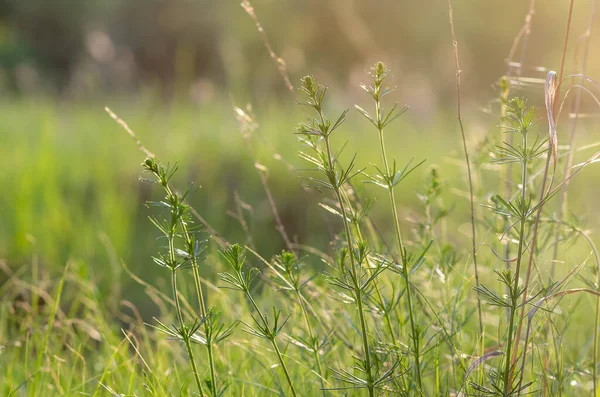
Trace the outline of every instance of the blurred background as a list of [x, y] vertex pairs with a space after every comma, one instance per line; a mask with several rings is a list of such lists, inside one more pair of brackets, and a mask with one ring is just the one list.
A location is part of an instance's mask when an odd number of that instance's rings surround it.
[[[156, 234], [147, 217], [155, 212], [142, 204], [161, 197], [157, 187], [140, 182], [142, 153], [103, 109], [107, 105], [128, 123], [149, 149], [165, 162], [181, 164], [177, 182], [182, 189], [189, 180], [202, 187], [193, 193], [190, 201], [227, 240], [244, 242], [247, 236], [238, 219], [241, 212], [261, 253], [267, 258], [284, 248], [254, 164], [258, 162], [268, 169], [269, 184], [287, 230], [300, 242], [325, 250], [338, 225], [319, 209], [320, 193], [305, 190], [295, 168], [304, 166], [296, 157], [295, 125], [308, 117], [297, 105], [299, 94], [289, 91], [252, 17], [234, 0], [0, 0], [0, 256], [13, 270], [34, 262], [57, 273], [69, 260], [77, 270], [93, 279], [106, 296], [136, 299], [136, 290], [121, 264], [153, 282], [155, 269], [149, 257], [157, 252]], [[449, 200], [460, 214], [467, 204], [461, 193], [465, 186], [460, 161], [460, 137], [455, 118], [455, 68], [446, 1], [348, 0], [253, 0], [254, 11], [274, 52], [284, 60], [291, 81], [295, 86], [303, 75], [312, 74], [329, 87], [331, 112], [371, 103], [358, 84], [368, 81], [369, 66], [381, 59], [393, 70], [389, 83], [398, 87], [388, 100], [412, 106], [389, 134], [390, 150], [401, 164], [412, 157], [427, 160], [425, 168], [409, 179], [401, 197], [405, 218], [419, 211], [417, 194], [429, 167], [437, 163], [446, 184]], [[454, 0], [454, 16], [461, 63], [465, 122], [473, 150], [487, 133], [499, 134], [498, 82], [510, 69], [506, 60], [531, 4], [526, 0]], [[513, 94], [527, 96], [532, 104], [543, 107], [543, 80], [547, 69], [559, 69], [569, 2], [565, 0], [537, 1], [525, 52], [518, 49], [513, 60], [523, 62], [521, 75], [535, 80], [517, 87]], [[338, 145], [349, 139], [347, 156], [360, 148], [359, 161], [366, 165], [377, 152], [370, 126], [353, 111]], [[573, 204], [597, 226], [599, 216], [592, 198], [600, 192], [596, 170], [590, 170], [585, 181], [575, 182]], [[576, 1], [566, 71], [576, 68], [578, 38], [587, 30], [592, 0]], [[247, 143], [241, 135], [233, 107], [250, 105], [259, 129]], [[578, 139], [581, 145], [594, 141], [595, 124], [592, 117], [581, 122]], [[586, 72], [591, 78], [600, 76], [600, 53], [591, 50]], [[596, 112], [592, 101], [583, 101], [582, 112]], [[592, 50], [600, 44], [596, 33], [590, 40]], [[487, 161], [487, 153], [474, 153], [474, 157]], [[600, 34], [597, 17], [593, 29]]]
[[[88, 0], [1, 0], [0, 5], [0, 50], [1, 86], [3, 94], [38, 95], [43, 94], [71, 100], [94, 99], [117, 95], [135, 95], [148, 90], [165, 102], [178, 98], [201, 104], [232, 95], [245, 99], [270, 101], [285, 93], [285, 86], [276, 72], [253, 21], [240, 6], [239, 1], [179, 0], [106, 0], [101, 2]], [[364, 78], [364, 70], [377, 59], [385, 60], [396, 73], [396, 82], [402, 87], [400, 97], [417, 103], [422, 112], [434, 112], [438, 106], [445, 106], [454, 93], [453, 70], [446, 2], [330, 0], [255, 0], [252, 4], [275, 52], [287, 62], [288, 71], [294, 80], [310, 71], [337, 88], [353, 90]], [[485, 94], [493, 82], [506, 72], [506, 60], [516, 34], [522, 27], [530, 2], [525, 0], [491, 1], [461, 0], [455, 2], [455, 15], [466, 93]], [[562, 49], [568, 2], [563, 0], [547, 0], [536, 4], [525, 61], [527, 66], [555, 67]], [[591, 4], [589, 0], [577, 2], [573, 20], [573, 41], [584, 32], [577, 29], [587, 27]], [[590, 72], [599, 70], [597, 62], [590, 62]]]

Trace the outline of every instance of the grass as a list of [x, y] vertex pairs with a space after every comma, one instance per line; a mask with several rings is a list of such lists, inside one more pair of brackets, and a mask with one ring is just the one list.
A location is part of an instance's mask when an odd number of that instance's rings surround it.
[[[112, 112], [108, 118], [96, 106], [51, 104], [42, 100], [9, 103], [0, 181], [7, 189], [0, 206], [6, 220], [1, 232], [0, 293], [0, 393], [7, 396], [85, 395], [222, 396], [287, 395], [443, 396], [598, 395], [598, 298], [599, 256], [582, 211], [566, 211], [565, 203], [596, 210], [589, 186], [598, 177], [596, 144], [580, 133], [574, 147], [575, 124], [565, 146], [559, 116], [561, 73], [549, 72], [545, 89], [536, 91], [529, 100], [514, 95], [509, 73], [500, 86], [495, 119], [481, 136], [471, 136], [461, 106], [459, 54], [449, 2], [457, 79], [457, 126], [452, 113], [441, 115], [432, 134], [410, 118], [410, 110], [393, 103], [390, 85], [401, 84], [381, 62], [376, 63], [362, 88], [367, 94], [349, 111], [340, 106], [346, 102], [309, 75], [297, 85], [302, 107], [279, 105], [259, 111], [219, 105], [200, 110], [180, 105], [161, 113], [148, 106], [112, 106], [127, 123]], [[284, 79], [288, 73], [260, 31]], [[547, 117], [533, 105], [544, 97]], [[261, 26], [249, 2], [243, 2], [247, 12]], [[123, 126], [136, 143], [116, 131]], [[445, 132], [460, 130], [462, 140]], [[581, 96], [571, 108], [577, 114]]]

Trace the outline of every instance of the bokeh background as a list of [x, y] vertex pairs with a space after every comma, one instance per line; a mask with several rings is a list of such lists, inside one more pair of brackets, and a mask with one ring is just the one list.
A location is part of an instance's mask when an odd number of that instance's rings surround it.
[[[0, 5], [0, 58], [2, 91], [24, 95], [43, 94], [71, 100], [95, 99], [120, 95], [151, 95], [166, 102], [176, 98], [201, 104], [232, 95], [241, 99], [270, 102], [285, 93], [285, 88], [271, 61], [253, 22], [236, 1], [180, 0], [108, 0], [100, 2], [88, 0], [1, 0]], [[433, 2], [334, 0], [257, 0], [252, 3], [275, 52], [286, 60], [290, 75], [296, 79], [308, 72], [316, 74], [338, 89], [354, 90], [364, 78], [365, 67], [378, 59], [386, 61], [396, 72], [397, 82], [402, 88], [399, 98], [416, 102], [420, 111], [433, 113], [447, 104], [454, 91], [447, 6], [444, 1]], [[522, 26], [531, 0], [488, 1], [462, 0], [454, 2], [457, 34], [461, 47], [461, 60], [466, 92], [485, 96], [490, 85], [506, 72], [506, 59], [515, 36]], [[537, 1], [524, 61], [527, 66], [556, 67], [561, 53], [568, 3], [563, 0]], [[588, 24], [591, 0], [577, 2], [573, 17], [572, 45]], [[589, 74], [600, 69], [596, 62], [589, 62]]]
[[[307, 116], [297, 105], [299, 94], [289, 91], [253, 20], [236, 0], [0, 0], [0, 256], [11, 269], [26, 267], [33, 262], [54, 273], [68, 263], [98, 284], [100, 293], [112, 299], [128, 298], [143, 308], [139, 288], [124, 271], [122, 264], [149, 281], [161, 283], [150, 258], [157, 250], [156, 234], [147, 217], [154, 212], [142, 204], [161, 195], [154, 186], [140, 182], [142, 155], [131, 140], [102, 109], [107, 105], [128, 123], [149, 149], [165, 162], [179, 162], [177, 182], [183, 189], [189, 180], [202, 187], [191, 195], [191, 203], [227, 240], [245, 242], [248, 237], [235, 215], [240, 208], [256, 245], [266, 258], [284, 248], [255, 166], [256, 161], [268, 169], [269, 184], [287, 230], [300, 242], [325, 250], [338, 225], [319, 209], [320, 193], [305, 190], [299, 177], [295, 125]], [[402, 193], [403, 217], [418, 209], [417, 194], [429, 166], [438, 165], [459, 220], [466, 207], [464, 177], [460, 163], [460, 138], [455, 116], [455, 69], [446, 1], [348, 0], [255, 0], [251, 3], [274, 52], [284, 60], [292, 83], [311, 73], [329, 87], [331, 113], [370, 102], [358, 84], [368, 81], [367, 71], [376, 60], [383, 60], [392, 70], [391, 84], [398, 86], [388, 100], [412, 106], [389, 134], [390, 152], [402, 163], [412, 157], [428, 160], [424, 169], [408, 180]], [[461, 61], [465, 126], [476, 161], [487, 162], [487, 152], [476, 152], [485, 134], [499, 134], [498, 81], [511, 70], [506, 61], [516, 35], [522, 27], [531, 2], [523, 0], [455, 0], [454, 11]], [[518, 49], [514, 60], [524, 61], [520, 74], [529, 79], [513, 91], [528, 97], [532, 104], [542, 107], [545, 70], [559, 68], [568, 9], [568, 0], [538, 0], [525, 52]], [[366, 165], [377, 151], [369, 124], [353, 111], [338, 144], [348, 139], [347, 156], [360, 149], [359, 161]], [[596, 169], [573, 185], [572, 205], [594, 225], [600, 224], [595, 199], [600, 192]], [[574, 10], [567, 71], [574, 70], [578, 38], [587, 30], [591, 1], [578, 1]], [[237, 123], [233, 106], [250, 107], [259, 127], [247, 145]], [[582, 145], [597, 140], [597, 125], [592, 116], [581, 123], [577, 141]], [[593, 34], [586, 74], [600, 76], [599, 39]], [[584, 100], [581, 111], [593, 115], [597, 111], [592, 101]], [[468, 237], [468, 229], [458, 223], [457, 241]], [[379, 220], [384, 231], [389, 218]], [[600, 33], [599, 20], [594, 23], [595, 33]], [[380, 213], [376, 203], [373, 216]]]

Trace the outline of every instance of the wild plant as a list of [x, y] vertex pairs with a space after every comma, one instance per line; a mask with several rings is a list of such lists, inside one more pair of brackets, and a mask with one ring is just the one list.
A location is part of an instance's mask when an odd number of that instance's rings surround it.
[[281, 333], [290, 316], [283, 319], [280, 311], [273, 306], [273, 312], [271, 320], [267, 314], [262, 312], [251, 292], [252, 283], [260, 271], [256, 267], [248, 268], [246, 265], [246, 257], [243, 249], [239, 244], [234, 244], [220, 252], [231, 267], [234, 272], [230, 273], [219, 273], [221, 280], [227, 284], [226, 288], [241, 291], [250, 303], [256, 313], [258, 318], [252, 316], [252, 324], [244, 322], [245, 327], [244, 331], [253, 336], [269, 341], [273, 348], [277, 357], [279, 363], [289, 386], [290, 391], [293, 396], [298, 396], [290, 373], [276, 339]]
[[[514, 200], [504, 198], [498, 195], [499, 208], [492, 209], [511, 220], [518, 230], [513, 237], [518, 243], [517, 254], [514, 271], [510, 268], [496, 271], [500, 281], [507, 289], [509, 295], [506, 299], [496, 294], [483, 285], [475, 289], [484, 300], [493, 305], [507, 310], [509, 321], [505, 338], [506, 344], [504, 355], [504, 367], [490, 374], [490, 382], [491, 388], [473, 384], [474, 388], [481, 392], [504, 395], [514, 395], [521, 389], [514, 384], [513, 365], [513, 349], [519, 349], [514, 344], [514, 333], [518, 317], [517, 312], [520, 306], [520, 299], [524, 291], [519, 284], [519, 279], [526, 252], [526, 242], [528, 235], [528, 224], [536, 209], [532, 202], [532, 197], [528, 189], [529, 183], [528, 178], [535, 161], [545, 153], [545, 140], [531, 132], [535, 123], [535, 108], [527, 107], [523, 99], [514, 99], [509, 102], [507, 110], [505, 132], [519, 136], [520, 143], [515, 146], [505, 143], [497, 147], [494, 162], [501, 164], [515, 163], [521, 166], [520, 195]], [[505, 233], [512, 233], [509, 229]], [[523, 385], [524, 389], [530, 385]]]
[[[261, 237], [247, 220], [255, 213], [235, 190], [231, 212], [246, 236], [245, 244], [230, 244], [189, 204], [194, 196], [192, 185], [180, 192], [173, 186], [178, 164], [164, 165], [140, 143], [128, 126], [109, 110], [110, 115], [125, 128], [147, 158], [141, 165], [163, 192], [162, 200], [146, 202], [158, 212], [150, 220], [160, 233], [153, 262], [169, 277], [155, 280], [158, 287], [135, 276], [124, 263], [122, 268], [143, 288], [161, 315], [148, 327], [133, 303], [110, 297], [116, 309], [107, 316], [100, 305], [104, 298], [83, 271], [68, 263], [55, 287], [46, 287], [50, 280], [36, 261], [13, 273], [1, 260], [0, 317], [0, 394], [9, 396], [74, 395], [131, 395], [220, 397], [225, 395], [324, 396], [468, 396], [572, 395], [599, 394], [598, 365], [600, 310], [600, 255], [584, 218], [567, 205], [575, 202], [568, 191], [571, 180], [587, 166], [600, 161], [599, 152], [577, 164], [579, 152], [599, 145], [575, 146], [585, 94], [597, 105], [599, 83], [585, 75], [598, 0], [593, 0], [587, 29], [577, 42], [573, 74], [564, 74], [574, 0], [570, 0], [569, 16], [559, 73], [549, 72], [544, 86], [546, 112], [535, 109], [536, 89], [545, 82], [525, 74], [532, 69], [528, 47], [536, 1], [530, 0], [525, 22], [510, 50], [508, 73], [500, 80], [499, 107], [502, 134], [495, 128], [472, 146], [461, 116], [461, 70], [450, 0], [448, 4], [455, 60], [457, 116], [461, 135], [456, 146], [463, 156], [430, 154], [445, 166], [431, 165], [418, 187], [405, 188], [408, 176], [415, 179], [423, 162], [394, 158], [400, 150], [394, 143], [408, 140], [391, 136], [407, 107], [385, 104], [395, 91], [389, 85], [391, 73], [381, 61], [371, 68], [370, 82], [361, 86], [370, 101], [329, 119], [327, 89], [309, 75], [298, 87], [311, 118], [296, 131], [302, 145], [300, 158], [313, 168], [300, 176], [332, 220], [325, 218], [329, 231], [308, 236], [319, 245], [310, 247], [289, 228], [271, 189], [264, 147], [250, 142], [259, 127], [251, 110], [234, 109], [266, 198], [262, 205], [282, 239], [269, 257], [261, 251]], [[346, 155], [343, 133], [351, 117], [365, 121], [377, 150], [376, 165], [358, 166], [362, 153]], [[289, 91], [295, 90], [283, 60], [275, 54], [249, 0], [241, 5], [253, 20]], [[559, 135], [560, 112], [568, 121], [568, 137]], [[205, 269], [219, 275], [217, 286], [202, 277]], [[518, 97], [522, 87], [533, 87], [528, 100]], [[117, 249], [107, 255], [120, 266]], [[123, 320], [117, 327], [106, 318]], [[316, 272], [315, 262], [327, 271]], [[235, 332], [240, 321], [244, 332]], [[225, 293], [229, 288], [242, 294]], [[109, 248], [108, 236], [101, 240]]]
[[[403, 169], [399, 170], [394, 159], [390, 167], [385, 144], [384, 129], [406, 111], [408, 107], [399, 108], [397, 102], [386, 114], [381, 102], [382, 98], [394, 90], [385, 85], [385, 81], [388, 76], [388, 70], [383, 63], [379, 62], [372, 69], [373, 86], [364, 85], [360, 86], [373, 98], [376, 113], [372, 117], [368, 112], [356, 104], [356, 109], [374, 126], [378, 134], [383, 166], [374, 166], [379, 174], [370, 177], [370, 182], [388, 191], [390, 208], [393, 218], [396, 241], [400, 259], [398, 269], [405, 282], [404, 290], [406, 294], [406, 305], [408, 312], [410, 329], [409, 338], [413, 342], [410, 350], [414, 361], [413, 366], [415, 373], [416, 388], [423, 390], [420, 359], [421, 351], [421, 330], [415, 317], [415, 308], [410, 276], [417, 266], [419, 266], [419, 261], [411, 263], [412, 257], [406, 249], [402, 235], [396, 200], [395, 189], [405, 178], [424, 162], [423, 161], [411, 167], [412, 159]], [[417, 258], [423, 258], [430, 245], [426, 246]]]
[[311, 124], [301, 123], [297, 130], [301, 141], [311, 150], [311, 154], [301, 152], [299, 156], [315, 166], [326, 178], [305, 177], [316, 189], [332, 191], [337, 201], [338, 208], [334, 211], [340, 215], [344, 229], [345, 245], [336, 253], [337, 275], [330, 274], [327, 279], [330, 284], [351, 295], [351, 300], [357, 307], [360, 335], [362, 342], [362, 356], [356, 358], [356, 364], [353, 368], [360, 374], [356, 375], [345, 369], [334, 370], [338, 379], [356, 388], [366, 388], [370, 397], [375, 395], [375, 390], [381, 388], [393, 379], [395, 370], [401, 363], [397, 360], [385, 373], [380, 370], [370, 335], [366, 308], [369, 297], [376, 286], [376, 278], [392, 265], [389, 261], [373, 256], [370, 249], [359, 233], [353, 233], [351, 228], [352, 218], [358, 220], [360, 216], [353, 216], [344, 186], [363, 171], [355, 169], [356, 154], [344, 169], [339, 164], [339, 152], [335, 153], [331, 141], [332, 133], [340, 127], [346, 118], [347, 109], [333, 122], [326, 117], [324, 109], [324, 100], [326, 89], [310, 75], [302, 79], [300, 89], [308, 98], [303, 104], [311, 108], [317, 115]]
[[[357, 110], [376, 128], [382, 165], [375, 165], [376, 175], [371, 175], [364, 169], [357, 169], [355, 154], [346, 167], [342, 167], [342, 151], [334, 148], [332, 137], [347, 118], [346, 110], [334, 122], [326, 116], [324, 107], [326, 88], [310, 76], [302, 79], [300, 89], [308, 97], [304, 104], [316, 113], [312, 122], [299, 124], [298, 133], [301, 143], [309, 150], [300, 152], [300, 157], [314, 166], [322, 176], [302, 176], [308, 183], [322, 193], [331, 192], [336, 204], [320, 206], [342, 219], [342, 239], [333, 242], [333, 257], [322, 256], [334, 270], [326, 273], [326, 282], [337, 289], [340, 300], [355, 305], [361, 349], [353, 349], [355, 364], [348, 369], [331, 367], [324, 351], [344, 337], [334, 328], [329, 329], [316, 314], [303, 290], [309, 285], [322, 296], [332, 297], [311, 282], [316, 278], [304, 275], [296, 253], [285, 251], [269, 262], [251, 247], [246, 248], [271, 270], [273, 277], [267, 284], [287, 293], [290, 305], [299, 309], [303, 326], [286, 338], [310, 353], [314, 375], [323, 396], [333, 390], [365, 389], [369, 396], [390, 393], [413, 395], [442, 394], [453, 388], [441, 373], [445, 365], [451, 366], [455, 389], [477, 394], [507, 396], [529, 393], [536, 384], [525, 364], [531, 340], [549, 318], [532, 323], [540, 304], [577, 292], [566, 287], [579, 268], [575, 269], [563, 281], [543, 283], [539, 277], [533, 282], [532, 273], [541, 257], [551, 245], [555, 222], [541, 216], [544, 205], [561, 191], [572, 176], [595, 159], [579, 165], [569, 177], [554, 186], [546, 186], [549, 168], [556, 142], [542, 137], [534, 128], [537, 122], [535, 110], [518, 97], [504, 101], [503, 128], [510, 138], [495, 147], [491, 162], [499, 166], [516, 165], [520, 168], [518, 190], [507, 197], [495, 193], [489, 201], [492, 215], [483, 220], [494, 229], [504, 224], [509, 227], [499, 229], [502, 244], [516, 244], [516, 256], [495, 271], [506, 295], [495, 292], [495, 288], [476, 282], [475, 290], [482, 301], [505, 310], [507, 325], [496, 327], [499, 346], [477, 358], [478, 346], [473, 363], [467, 369], [460, 339], [469, 332], [463, 328], [467, 322], [456, 309], [463, 298], [447, 291], [448, 318], [433, 302], [420, 290], [424, 262], [431, 265], [429, 272], [443, 278], [452, 272], [459, 260], [456, 249], [434, 233], [449, 213], [441, 198], [441, 182], [436, 167], [430, 169], [426, 190], [417, 195], [423, 207], [423, 218], [414, 223], [414, 241], [410, 241], [411, 253], [403, 236], [395, 191], [403, 180], [417, 169], [423, 162], [398, 168], [395, 160], [390, 161], [385, 146], [385, 129], [407, 110], [396, 105], [386, 112], [381, 99], [393, 91], [386, 83], [389, 72], [382, 62], [372, 68], [372, 85], [362, 87], [374, 101], [374, 115], [357, 105]], [[170, 328], [160, 321], [156, 329], [184, 343], [200, 394], [206, 386], [209, 395], [223, 395], [226, 385], [218, 388], [212, 346], [233, 334], [233, 327], [217, 326], [213, 309], [207, 310], [197, 267], [206, 242], [198, 239], [198, 230], [191, 226], [191, 209], [185, 202], [189, 189], [182, 195], [173, 192], [169, 182], [177, 168], [163, 167], [152, 156], [143, 163], [167, 193], [163, 202], [148, 204], [171, 210], [165, 221], [152, 220], [167, 241], [167, 252], [154, 259], [156, 263], [171, 270], [171, 281], [178, 325]], [[291, 395], [301, 395], [302, 391], [289, 363], [292, 353], [282, 351], [284, 329], [292, 314], [284, 317], [281, 310], [274, 307], [271, 317], [263, 312], [252, 287], [260, 271], [248, 266], [244, 248], [235, 244], [220, 251], [232, 271], [219, 274], [226, 287], [242, 292], [254, 313], [243, 331], [270, 343]], [[368, 182], [386, 190], [395, 234], [395, 248], [381, 242], [386, 240], [372, 230], [378, 229], [368, 215], [373, 201], [361, 201], [352, 182], [359, 176], [366, 177]], [[199, 313], [191, 323], [184, 318], [189, 315], [181, 307], [177, 273], [186, 268], [193, 269]], [[206, 344], [209, 380], [202, 382], [193, 348], [194, 343]], [[328, 368], [343, 386], [330, 386]], [[444, 345], [451, 354], [449, 362], [443, 364]], [[501, 365], [489, 368], [487, 361], [495, 362], [501, 358]], [[261, 177], [272, 207], [273, 198]], [[284, 238], [289, 247], [299, 246], [288, 238]], [[395, 285], [394, 273], [400, 276], [401, 284]], [[572, 226], [573, 234], [580, 235], [581, 229]], [[477, 380], [470, 379], [477, 368]], [[178, 249], [176, 241], [181, 241], [183, 249]], [[480, 331], [477, 340], [485, 341]]]
[[[240, 126], [240, 131], [248, 150], [254, 154], [253, 159], [262, 186], [276, 223], [276, 229], [279, 233], [288, 251], [283, 251], [270, 262], [261, 257], [254, 249], [253, 239], [242, 212], [240, 204], [235, 215], [247, 235], [250, 247], [246, 247], [250, 252], [272, 271], [272, 286], [278, 291], [283, 291], [289, 293], [288, 297], [293, 305], [297, 305], [300, 309], [305, 327], [306, 335], [288, 335], [295, 345], [302, 347], [310, 352], [314, 361], [313, 368], [317, 375], [322, 394], [326, 396], [326, 385], [327, 377], [326, 370], [323, 365], [321, 356], [328, 346], [328, 336], [320, 338], [313, 325], [313, 320], [317, 320], [321, 328], [326, 328], [321, 319], [317, 317], [315, 311], [304, 294], [304, 290], [317, 275], [309, 276], [303, 274], [304, 265], [293, 250], [296, 246], [292, 242], [281, 219], [278, 209], [268, 184], [268, 169], [259, 162], [252, 148], [252, 138], [259, 129], [259, 125], [252, 113], [252, 109], [249, 105], [246, 110], [234, 106], [235, 113]], [[319, 290], [319, 294], [323, 294], [324, 290]], [[281, 158], [275, 153], [274, 158]], [[315, 289], [318, 286], [312, 285]]]
[[284, 251], [275, 257], [272, 268], [276, 276], [274, 279], [279, 285], [280, 289], [292, 293], [301, 312], [307, 332], [307, 337], [296, 336], [299, 345], [304, 347], [311, 353], [314, 360], [314, 367], [317, 373], [322, 395], [325, 396], [327, 391], [326, 383], [326, 375], [321, 356], [322, 352], [327, 348], [328, 340], [328, 336], [320, 337], [314, 328], [313, 321], [309, 312], [309, 306], [307, 298], [303, 295], [303, 289], [308, 285], [312, 278], [304, 276], [301, 269], [303, 265], [294, 252]]
[[[503, 365], [489, 371], [487, 384], [471, 382], [474, 391], [488, 395], [510, 396], [530, 393], [536, 382], [534, 378], [525, 381], [525, 362], [530, 349], [529, 343], [532, 335], [532, 321], [542, 302], [574, 293], [565, 287], [581, 267], [575, 265], [566, 277], [558, 283], [550, 279], [547, 283], [538, 275], [538, 287], [534, 289], [533, 276], [534, 266], [543, 259], [543, 253], [549, 250], [552, 244], [552, 226], [543, 231], [542, 226], [548, 226], [552, 221], [541, 222], [543, 207], [562, 190], [570, 178], [596, 158], [597, 154], [581, 165], [570, 175], [554, 186], [549, 176], [549, 167], [555, 155], [556, 140], [553, 134], [553, 115], [550, 121], [550, 139], [544, 139], [533, 130], [536, 123], [535, 108], [527, 106], [524, 99], [514, 98], [507, 101], [503, 127], [506, 133], [514, 135], [512, 145], [507, 140], [497, 146], [492, 161], [500, 165], [515, 164], [520, 168], [519, 189], [512, 197], [495, 196], [489, 209], [508, 221], [509, 225], [503, 232], [501, 238], [507, 244], [516, 243], [516, 257], [507, 260], [509, 266], [495, 271], [507, 294], [502, 296], [483, 284], [476, 288], [483, 301], [507, 311], [507, 322], [505, 334], [498, 335], [504, 349], [496, 352], [503, 356]], [[555, 94], [553, 87], [555, 75], [551, 71], [546, 89], [547, 109], [552, 109], [552, 101], [547, 98]], [[527, 329], [523, 338], [523, 328]], [[494, 352], [490, 357], [499, 355]]]
[[[154, 262], [161, 267], [169, 270], [171, 274], [171, 286], [178, 324], [170, 327], [157, 319], [155, 328], [169, 337], [184, 343], [189, 358], [199, 395], [204, 395], [204, 385], [208, 390], [208, 395], [215, 397], [222, 396], [225, 392], [227, 385], [219, 385], [215, 368], [214, 346], [231, 335], [236, 324], [226, 327], [219, 322], [219, 313], [213, 308], [207, 309], [207, 305], [202, 288], [199, 270], [199, 265], [208, 241], [199, 239], [198, 230], [194, 227], [191, 217], [190, 207], [185, 201], [190, 190], [189, 186], [182, 194], [174, 191], [169, 182], [177, 170], [177, 165], [164, 167], [155, 157], [149, 157], [144, 161], [143, 167], [155, 177], [152, 181], [159, 184], [165, 192], [164, 201], [146, 203], [150, 206], [169, 210], [169, 215], [162, 219], [151, 217], [151, 221], [161, 233], [167, 244], [166, 251], [153, 258]], [[198, 307], [198, 313], [192, 313], [192, 321], [186, 320], [181, 306], [180, 289], [177, 276], [179, 272], [191, 268], [193, 277]], [[197, 362], [192, 344], [198, 344], [206, 346], [209, 375], [209, 379], [203, 380]]]

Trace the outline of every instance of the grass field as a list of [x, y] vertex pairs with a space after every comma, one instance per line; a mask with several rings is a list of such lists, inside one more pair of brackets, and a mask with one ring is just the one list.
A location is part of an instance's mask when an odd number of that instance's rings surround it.
[[[596, 119], [558, 116], [550, 101], [562, 98], [550, 72], [546, 83], [525, 90], [499, 84], [498, 96], [485, 104], [467, 103], [461, 108], [465, 142], [453, 107], [430, 118], [394, 105], [396, 92], [386, 87], [401, 86], [403, 81], [378, 62], [364, 80], [372, 82], [350, 94], [305, 77], [287, 100], [260, 101], [252, 110], [223, 99], [199, 107], [181, 99], [167, 106], [138, 98], [110, 98], [102, 102], [70, 102], [41, 97], [3, 100], [0, 134], [0, 395], [7, 396], [452, 396], [599, 396], [600, 259], [595, 245], [600, 216], [595, 199], [600, 192]], [[558, 146], [552, 144], [553, 122], [557, 121]], [[566, 102], [575, 116], [579, 106]], [[117, 115], [108, 115], [103, 106], [109, 106]], [[590, 79], [590, 93], [598, 84]]]
[[[161, 197], [155, 186], [138, 181], [145, 174], [139, 165], [143, 157], [132, 141], [98, 105], [58, 105], [41, 100], [10, 103], [2, 134], [4, 141], [2, 185], [10, 187], [3, 196], [2, 251], [7, 259], [3, 263], [2, 348], [4, 394], [52, 395], [107, 394], [142, 395], [147, 387], [156, 395], [192, 393], [193, 383], [183, 347], [147, 325], [154, 315], [170, 325], [172, 308], [168, 290], [169, 276], [150, 260], [161, 244], [148, 218], [157, 211], [145, 207], [143, 202]], [[182, 189], [189, 179], [202, 187], [191, 193], [190, 202], [226, 240], [254, 245], [263, 257], [270, 258], [286, 246], [277, 231], [253, 158], [240, 133], [233, 110], [222, 107], [199, 110], [179, 105], [164, 114], [126, 106], [119, 112], [138, 133], [145, 145], [163, 159], [177, 159], [181, 169], [173, 182]], [[398, 124], [388, 143], [397, 158], [429, 159], [405, 181], [399, 197], [404, 231], [410, 235], [410, 244], [418, 246], [418, 224], [427, 213], [416, 195], [426, 193], [428, 168], [436, 164], [444, 187], [440, 198], [452, 214], [433, 230], [439, 240], [438, 252], [449, 243], [456, 258], [444, 267], [437, 253], [428, 258], [416, 277], [432, 308], [421, 302], [418, 317], [424, 326], [431, 327], [437, 322], [427, 313], [435, 307], [446, 327], [456, 328], [452, 343], [460, 343], [463, 364], [467, 366], [477, 339], [476, 302], [468, 250], [469, 234], [466, 189], [452, 117], [436, 122], [434, 126]], [[259, 133], [251, 137], [257, 160], [269, 169], [269, 186], [290, 234], [303, 244], [331, 254], [330, 236], [340, 232], [341, 225], [331, 214], [316, 205], [324, 196], [302, 188], [301, 172], [284, 166], [303, 167], [295, 152], [300, 148], [293, 134], [294, 118], [304, 119], [303, 112], [291, 107], [266, 109]], [[258, 339], [250, 337], [239, 328], [216, 351], [216, 370], [229, 395], [287, 394], [270, 349]], [[574, 384], [589, 390], [590, 376], [586, 368], [592, 346], [593, 319], [586, 315], [596, 304], [588, 297], [568, 297], [554, 310], [553, 323], [560, 331], [557, 365], [564, 368], [564, 393], [574, 392]], [[283, 333], [284, 352], [301, 395], [318, 395], [320, 386], [307, 349], [297, 340], [304, 334], [299, 306], [286, 302], [284, 315], [292, 315]], [[200, 269], [211, 304], [223, 311], [223, 321], [251, 321], [245, 299], [222, 288], [216, 274], [226, 269], [213, 241]], [[323, 335], [333, 332], [350, 341], [356, 331], [353, 310], [334, 299], [335, 308], [313, 299], [309, 300], [320, 317]], [[440, 344], [428, 362], [427, 382], [449, 392], [461, 384], [462, 375], [447, 346]], [[359, 160], [365, 164], [376, 157], [377, 146], [364, 130], [369, 127], [355, 113], [345, 127], [350, 150], [360, 149]], [[598, 174], [592, 167], [571, 188], [578, 207], [593, 217], [595, 186], [588, 184]], [[327, 270], [317, 256], [304, 252], [302, 258], [310, 265], [304, 278], [316, 274], [306, 295], [331, 296], [318, 269]], [[331, 335], [332, 340], [323, 353], [332, 369], [352, 361], [353, 350]], [[594, 272], [588, 246], [581, 241], [569, 249], [560, 262], [586, 263], [579, 271], [584, 279]], [[383, 231], [392, 232], [382, 196], [370, 186], [358, 183], [360, 193], [378, 197], [372, 216]], [[480, 254], [482, 278], [495, 285], [494, 256], [483, 245]], [[256, 290], [264, 311], [287, 295], [264, 285]], [[226, 211], [235, 211], [234, 190], [248, 207], [243, 211], [251, 236]], [[503, 323], [502, 315], [486, 306], [486, 322], [491, 329]], [[189, 273], [181, 285], [182, 296], [191, 299]], [[478, 180], [498, 179], [496, 170], [483, 171]], [[249, 253], [250, 260], [270, 278], [269, 269]], [[489, 228], [479, 227], [490, 245], [496, 238]], [[503, 334], [490, 334], [485, 346], [494, 346]], [[328, 369], [326, 388], [340, 386]], [[399, 332], [405, 332], [402, 321], [393, 327]], [[285, 161], [273, 159], [273, 152], [281, 154]], [[375, 310], [372, 315], [376, 325], [381, 319]], [[491, 124], [490, 135], [501, 132]], [[383, 331], [374, 326], [374, 336]], [[50, 316], [52, 328], [45, 323]]]

